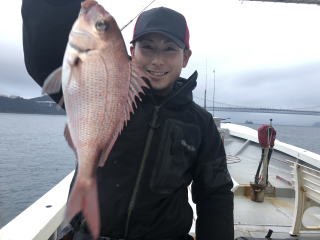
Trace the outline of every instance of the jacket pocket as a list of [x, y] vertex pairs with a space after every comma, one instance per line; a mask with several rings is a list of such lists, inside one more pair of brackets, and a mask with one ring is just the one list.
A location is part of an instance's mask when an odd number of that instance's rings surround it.
[[201, 139], [199, 127], [195, 125], [186, 123], [173, 119], [169, 119], [165, 122], [161, 137], [158, 156], [157, 155], [151, 178], [150, 185], [151, 189], [155, 192], [165, 194], [171, 193], [184, 184], [189, 183], [192, 177], [191, 172], [191, 168], [195, 158], [196, 158]]

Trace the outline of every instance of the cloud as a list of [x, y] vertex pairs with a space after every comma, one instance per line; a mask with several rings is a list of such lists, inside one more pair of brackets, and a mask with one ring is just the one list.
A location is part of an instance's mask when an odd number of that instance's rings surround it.
[[299, 65], [295, 65], [269, 68], [267, 69], [256, 69], [252, 71], [244, 73], [238, 76], [237, 80], [235, 84], [241, 85], [245, 85], [253, 87], [256, 87], [260, 85], [264, 85], [272, 82], [280, 87], [283, 84], [291, 83], [291, 86], [297, 85], [301, 83], [305, 84], [303, 80], [311, 80], [313, 83], [316, 79], [320, 79], [320, 61], [318, 62], [306, 63]]
[[[221, 1], [213, 1], [205, 0], [200, 4], [196, 2], [158, 0], [150, 7], [164, 6], [171, 7], [186, 15], [190, 31], [190, 40], [193, 53], [187, 69], [183, 71], [183, 76], [188, 77], [195, 69], [199, 71], [198, 86], [195, 91], [195, 95], [199, 98], [203, 98], [204, 89], [207, 84], [207, 95], [212, 103], [213, 93], [213, 69], [216, 69], [215, 80], [216, 91], [215, 96], [216, 100], [227, 103], [255, 105], [274, 104], [278, 106], [319, 105], [318, 89], [320, 89], [319, 45], [320, 37], [317, 24], [320, 20], [320, 7], [292, 4], [275, 4], [248, 2], [241, 4], [239, 0]], [[24, 67], [21, 34], [20, 0], [11, 0], [7, 11], [0, 16], [0, 32], [5, 37], [0, 39], [0, 92], [23, 96], [40, 96], [40, 89], [28, 75]], [[125, 24], [147, 5], [150, 1], [138, 0], [131, 3], [124, 9], [121, 1], [105, 4], [106, 8], [114, 15], [121, 27]], [[123, 33], [128, 48], [134, 24], [130, 24]], [[8, 26], [6, 13], [10, 14], [10, 19], [14, 19]]]
[[[314, 62], [312, 63], [299, 65], [278, 67], [263, 69], [254, 69], [250, 71], [236, 72], [224, 72], [222, 73], [216, 72], [216, 82], [215, 97], [216, 101], [237, 105], [263, 107], [281, 107], [285, 108], [304, 107], [311, 106], [315, 107], [320, 106], [320, 99], [319, 95], [320, 83], [320, 62]], [[211, 74], [207, 84], [207, 96], [209, 104], [212, 104], [213, 94], [213, 85], [212, 76]], [[201, 83], [195, 94], [198, 98], [204, 98], [204, 85]]]
[[2, 53], [0, 60], [0, 93], [11, 95], [16, 95], [28, 98], [40, 95], [40, 88], [32, 79], [28, 74], [26, 70], [24, 65], [22, 49], [16, 48], [12, 49], [10, 48], [1, 47]]

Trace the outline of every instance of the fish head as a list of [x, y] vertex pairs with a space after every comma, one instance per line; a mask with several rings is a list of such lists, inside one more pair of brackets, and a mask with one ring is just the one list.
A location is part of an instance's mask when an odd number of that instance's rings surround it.
[[103, 7], [95, 1], [91, 0], [86, 0], [82, 2], [80, 12], [77, 20], [74, 25], [68, 40], [73, 43], [72, 44], [85, 51], [97, 50], [106, 46], [115, 35], [119, 38], [120, 31], [115, 20], [110, 13], [106, 11]]

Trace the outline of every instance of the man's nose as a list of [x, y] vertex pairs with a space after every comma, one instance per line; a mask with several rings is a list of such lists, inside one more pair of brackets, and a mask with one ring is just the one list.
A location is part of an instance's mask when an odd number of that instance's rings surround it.
[[159, 51], [155, 51], [152, 57], [152, 59], [151, 63], [155, 65], [162, 65], [164, 62], [164, 58], [163, 54]]

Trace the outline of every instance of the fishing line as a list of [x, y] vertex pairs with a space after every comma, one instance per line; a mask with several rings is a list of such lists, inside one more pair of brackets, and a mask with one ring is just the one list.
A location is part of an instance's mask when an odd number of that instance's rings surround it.
[[125, 25], [119, 30], [122, 31], [124, 29], [130, 24], [143, 12], [153, 3], [157, 0], [153, 0], [141, 11], [132, 19]]

